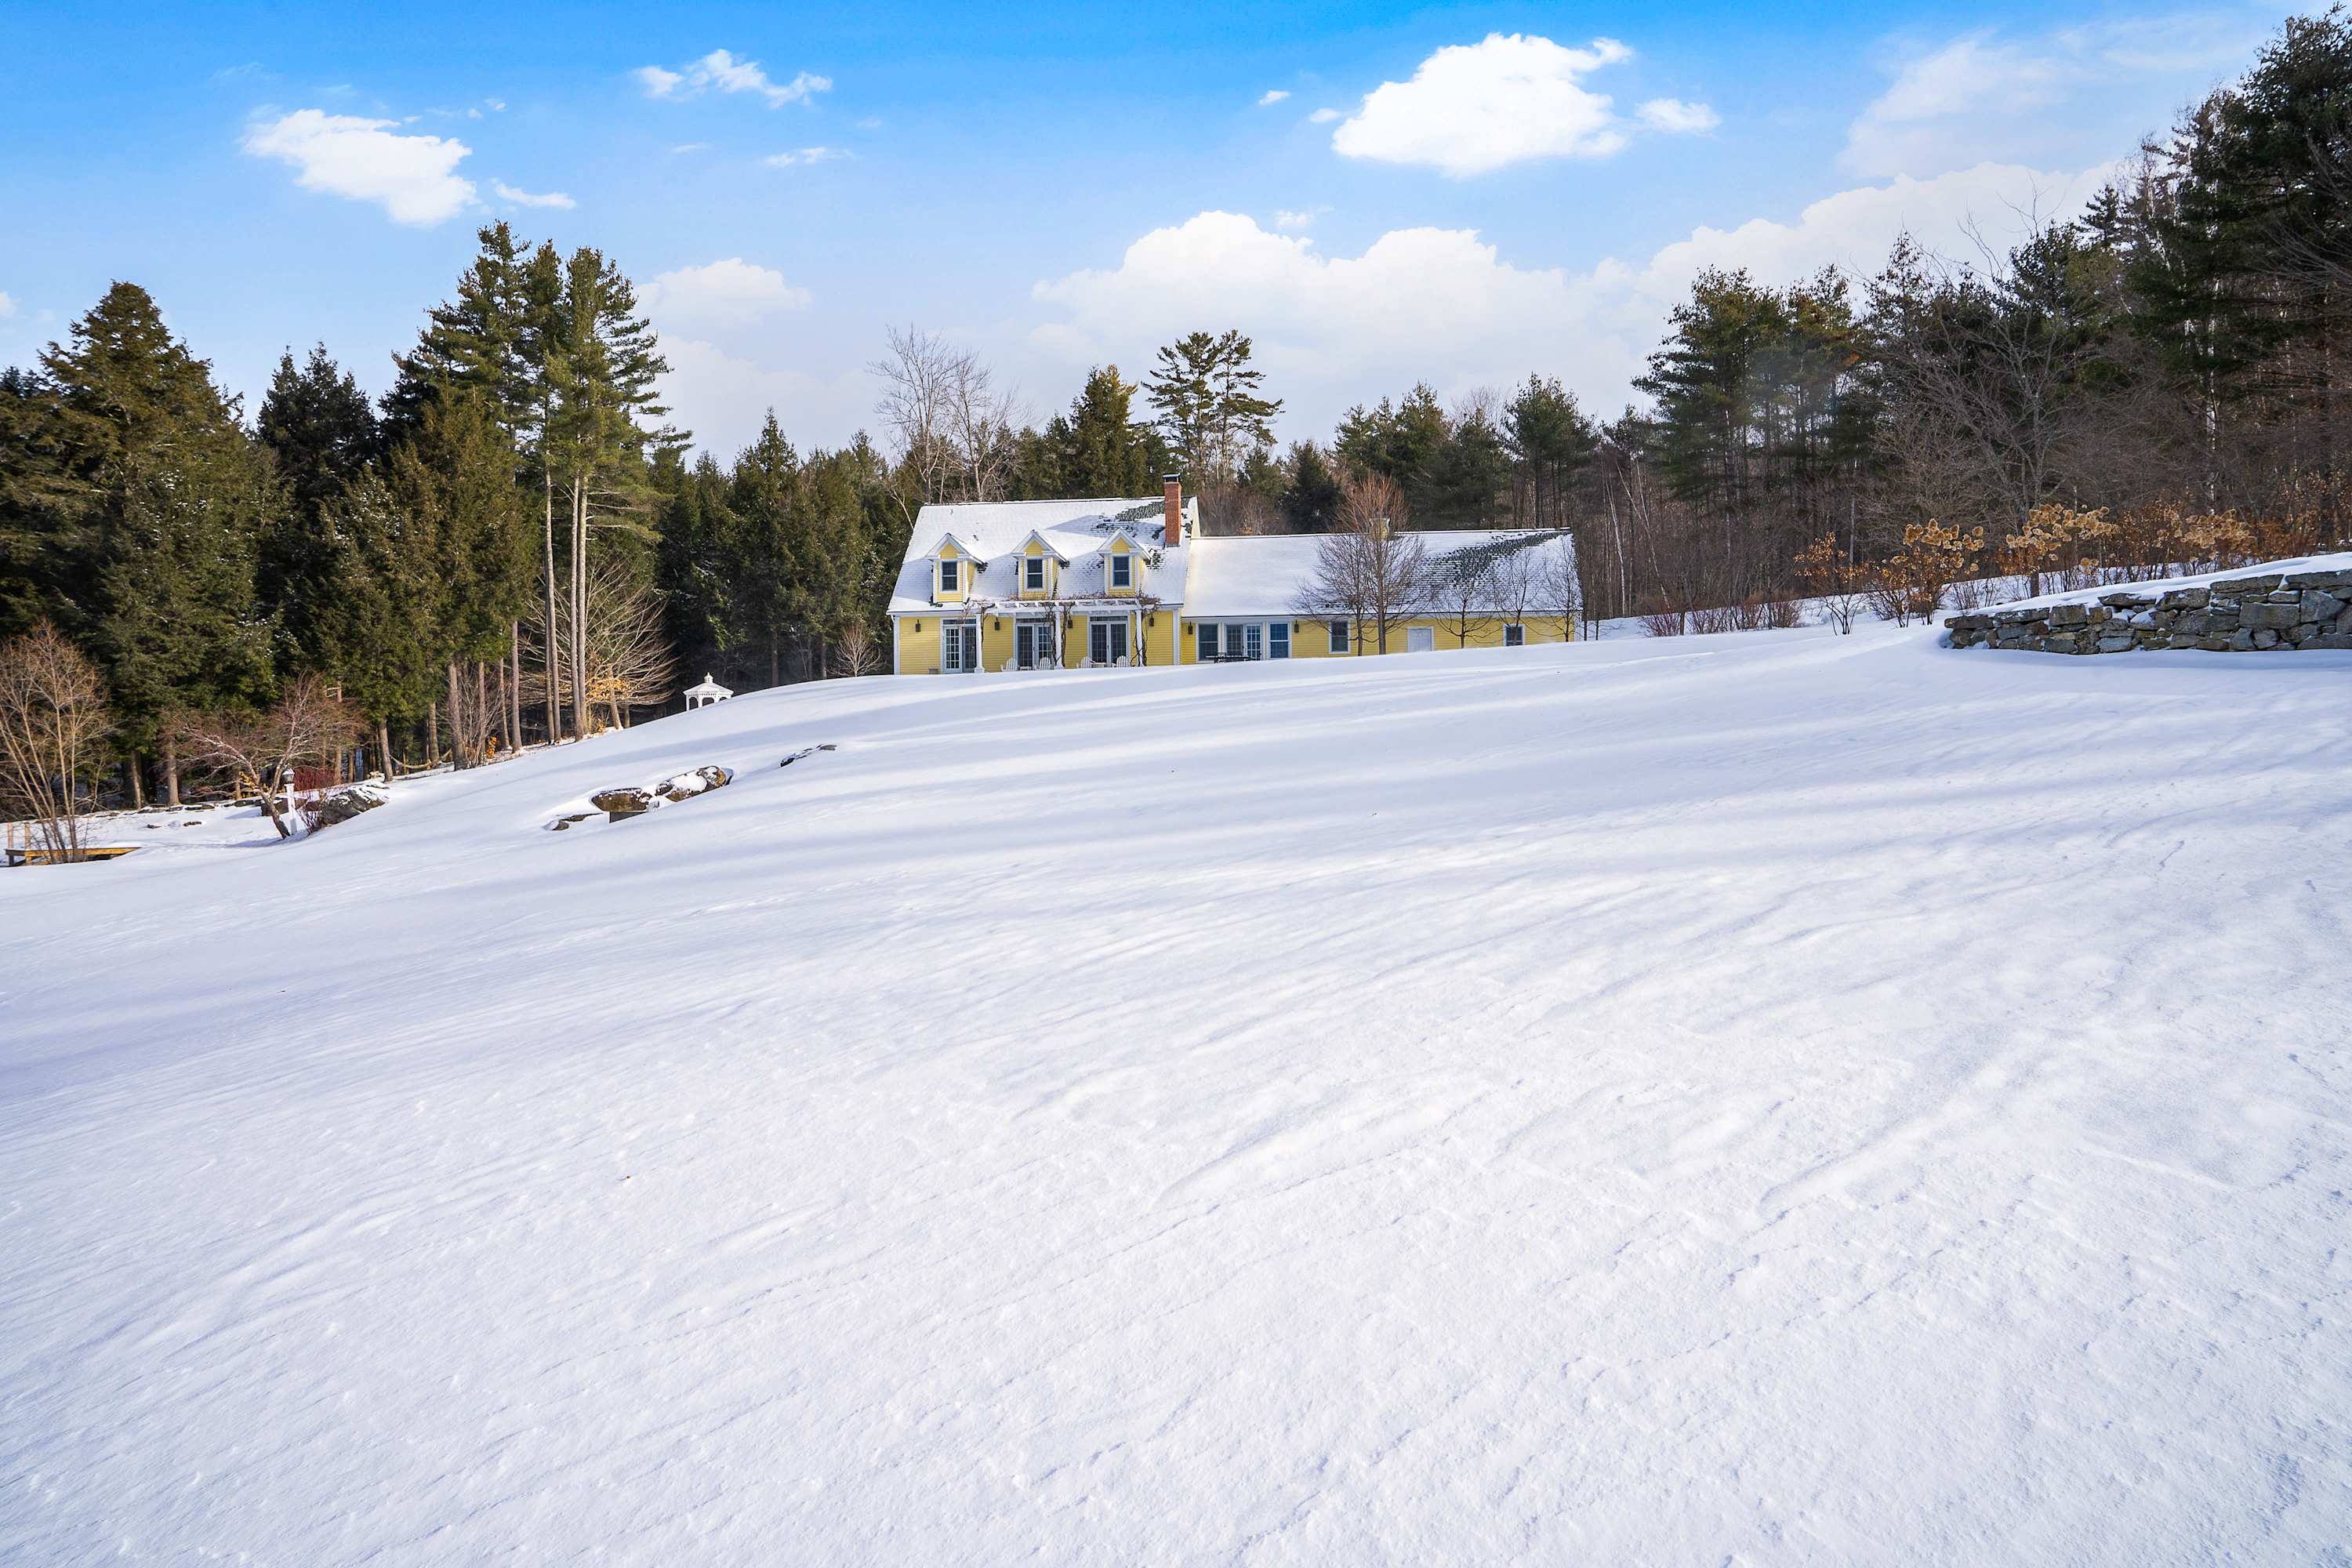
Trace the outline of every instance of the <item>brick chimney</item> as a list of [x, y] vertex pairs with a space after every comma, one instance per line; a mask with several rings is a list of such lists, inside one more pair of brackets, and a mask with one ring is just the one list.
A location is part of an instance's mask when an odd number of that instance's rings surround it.
[[1163, 476], [1164, 509], [1164, 542], [1171, 547], [1179, 546], [1182, 541], [1182, 498], [1180, 476], [1171, 473]]

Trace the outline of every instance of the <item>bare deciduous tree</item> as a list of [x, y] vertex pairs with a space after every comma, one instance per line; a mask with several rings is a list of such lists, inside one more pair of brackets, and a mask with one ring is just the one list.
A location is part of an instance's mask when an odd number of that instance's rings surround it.
[[80, 782], [98, 761], [97, 747], [110, 726], [104, 686], [96, 669], [53, 626], [44, 621], [31, 632], [0, 646], [0, 810], [30, 821], [35, 837], [51, 858], [69, 861], [82, 858]]
[[[575, 644], [583, 649], [585, 688], [575, 705], [583, 712], [601, 705], [610, 713], [614, 727], [625, 727], [630, 708], [661, 700], [677, 679], [675, 658], [665, 630], [659, 601], [614, 563], [598, 568], [587, 597], [588, 610], [583, 634]], [[558, 647], [572, 643], [572, 626], [567, 618], [558, 627]], [[536, 605], [530, 627], [535, 638], [546, 636]], [[562, 697], [569, 702], [574, 698], [568, 686]]]
[[195, 719], [179, 739], [187, 756], [197, 767], [254, 784], [273, 826], [283, 839], [293, 836], [282, 794], [298, 764], [326, 763], [364, 733], [364, 721], [320, 678], [307, 675], [295, 679], [277, 702], [262, 714], [226, 713]]
[[1557, 626], [1562, 642], [1575, 638], [1578, 624], [1585, 604], [1580, 569], [1580, 553], [1563, 549], [1552, 551], [1533, 569], [1529, 593], [1539, 620]]
[[1423, 610], [1428, 590], [1426, 559], [1421, 537], [1404, 529], [1410, 516], [1402, 488], [1383, 475], [1352, 477], [1343, 484], [1339, 530], [1325, 537], [1319, 548], [1315, 575], [1300, 592], [1295, 606], [1305, 615], [1319, 617], [1346, 616], [1352, 624], [1356, 651], [1362, 653], [1368, 641], [1385, 654], [1391, 632]]
[[852, 678], [880, 673], [885, 661], [885, 651], [880, 643], [871, 635], [864, 619], [854, 619], [847, 624], [836, 640], [835, 650], [837, 666], [841, 672]]
[[876, 411], [893, 437], [900, 458], [916, 479], [924, 504], [953, 500], [1001, 500], [1017, 456], [1018, 395], [995, 388], [992, 371], [971, 352], [911, 326], [888, 330], [887, 355], [867, 367], [885, 385]]
[[[1544, 603], [1539, 589], [1544, 568], [1538, 562], [1537, 544], [1523, 548], [1508, 550], [1496, 554], [1488, 572], [1492, 607], [1499, 614], [1505, 625], [1527, 626]], [[1571, 581], [1574, 575], [1573, 564], [1565, 548], [1549, 552], [1559, 558]], [[1573, 635], [1573, 625], [1563, 626], [1562, 640], [1569, 640]]]
[[1436, 557], [1428, 565], [1428, 595], [1431, 605], [1442, 613], [1447, 630], [1456, 637], [1457, 647], [1465, 647], [1480, 630], [1493, 622], [1495, 562], [1488, 552], [1465, 550]]
[[1798, 555], [1795, 564], [1799, 584], [1821, 603], [1829, 622], [1840, 635], [1850, 634], [1857, 613], [1868, 598], [1870, 572], [1853, 561], [1849, 551], [1842, 547], [1834, 533], [1823, 534]]

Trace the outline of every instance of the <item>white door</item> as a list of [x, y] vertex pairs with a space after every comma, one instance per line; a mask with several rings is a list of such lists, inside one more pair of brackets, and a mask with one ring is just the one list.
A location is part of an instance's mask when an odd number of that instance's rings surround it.
[[1410, 653], [1434, 651], [1434, 628], [1421, 626], [1407, 626], [1406, 651]]

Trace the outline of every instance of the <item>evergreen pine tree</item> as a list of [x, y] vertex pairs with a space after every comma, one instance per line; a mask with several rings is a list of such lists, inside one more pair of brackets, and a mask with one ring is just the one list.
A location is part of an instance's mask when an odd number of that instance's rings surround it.
[[1293, 532], [1325, 532], [1337, 529], [1343, 495], [1339, 477], [1320, 448], [1310, 440], [1293, 444], [1289, 456], [1290, 485], [1282, 497], [1281, 509], [1286, 525]]
[[1265, 374], [1251, 364], [1253, 342], [1238, 331], [1218, 334], [1197, 331], [1160, 350], [1158, 368], [1146, 384], [1147, 398], [1157, 410], [1171, 453], [1201, 489], [1233, 479], [1248, 452], [1273, 441], [1271, 420], [1282, 408], [1281, 401], [1259, 395]]
[[1154, 433], [1134, 418], [1133, 400], [1137, 388], [1122, 379], [1116, 364], [1091, 370], [1066, 417], [1055, 420], [1060, 452], [1060, 494], [1072, 498], [1125, 498], [1153, 493], [1166, 456]]
[[399, 500], [378, 475], [365, 469], [322, 509], [328, 534], [335, 542], [335, 560], [313, 622], [321, 653], [349, 700], [375, 728], [382, 767], [390, 773], [389, 726], [425, 712], [436, 698], [437, 584], [427, 524]]
[[735, 647], [733, 605], [738, 578], [729, 550], [740, 528], [728, 503], [728, 476], [707, 453], [689, 468], [673, 462], [665, 477], [667, 497], [659, 513], [656, 574], [670, 641], [687, 668], [709, 672], [724, 670], [731, 679], [739, 675], [730, 662]]
[[1531, 375], [1525, 386], [1517, 391], [1504, 408], [1503, 436], [1517, 469], [1517, 481], [1521, 496], [1520, 518], [1528, 526], [1561, 529], [1571, 521], [1569, 495], [1595, 457], [1599, 435], [1572, 395], [1555, 379]]
[[299, 663], [316, 668], [320, 661], [316, 614], [328, 577], [337, 569], [338, 545], [328, 527], [328, 509], [363, 471], [377, 451], [378, 430], [373, 408], [353, 378], [337, 365], [320, 343], [300, 368], [286, 352], [260, 408], [257, 435], [272, 454], [289, 502], [260, 539], [256, 585], [263, 611], [275, 616]]
[[782, 649], [793, 628], [798, 583], [798, 523], [794, 514], [798, 458], [771, 409], [757, 440], [737, 457], [730, 478], [729, 502], [734, 524], [729, 554], [733, 566], [738, 635], [747, 643], [764, 651], [766, 683], [772, 687], [782, 681]]
[[[393, 448], [385, 462], [385, 486], [414, 528], [424, 581], [432, 588], [422, 613], [425, 640], [445, 669], [453, 720], [459, 708], [460, 665], [498, 659], [507, 649], [510, 626], [522, 611], [531, 583], [531, 563], [513, 472], [513, 451], [487, 395], [459, 387], [422, 401], [410, 434]], [[460, 734], [455, 753], [460, 767], [478, 762], [470, 738]]]
[[51, 602], [105, 667], [120, 737], [134, 755], [155, 747], [170, 712], [262, 700], [272, 683], [272, 626], [257, 608], [255, 584], [257, 541], [284, 503], [267, 460], [238, 423], [236, 404], [213, 386], [207, 364], [169, 334], [152, 299], [134, 284], [118, 283], [70, 331], [68, 344], [47, 351], [43, 366], [54, 390], [46, 440], [56, 453], [57, 475], [69, 489], [41, 544], [56, 565]]

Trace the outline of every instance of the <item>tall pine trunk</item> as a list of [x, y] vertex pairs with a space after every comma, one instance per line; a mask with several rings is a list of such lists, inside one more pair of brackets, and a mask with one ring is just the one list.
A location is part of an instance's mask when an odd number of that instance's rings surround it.
[[446, 663], [446, 675], [453, 766], [461, 771], [469, 765], [463, 730], [458, 661], [453, 659]]
[[562, 740], [559, 700], [557, 608], [552, 527], [552, 492], [551, 471], [544, 471], [544, 578], [546, 615], [542, 659], [544, 679], [547, 740], [551, 745]]
[[585, 631], [588, 609], [587, 544], [587, 493], [585, 480], [575, 481], [572, 489], [572, 619], [571, 632], [573, 716], [578, 733], [584, 737], [589, 731], [590, 712], [586, 672]]
[[167, 731], [163, 739], [163, 768], [167, 805], [175, 809], [181, 805], [180, 772], [175, 736]]
[[389, 783], [394, 775], [387, 721], [380, 718], [377, 728], [378, 770]]
[[510, 663], [501, 671], [506, 686], [506, 700], [505, 705], [509, 748], [517, 752], [523, 748], [520, 704], [521, 653], [520, 620], [510, 620]]

